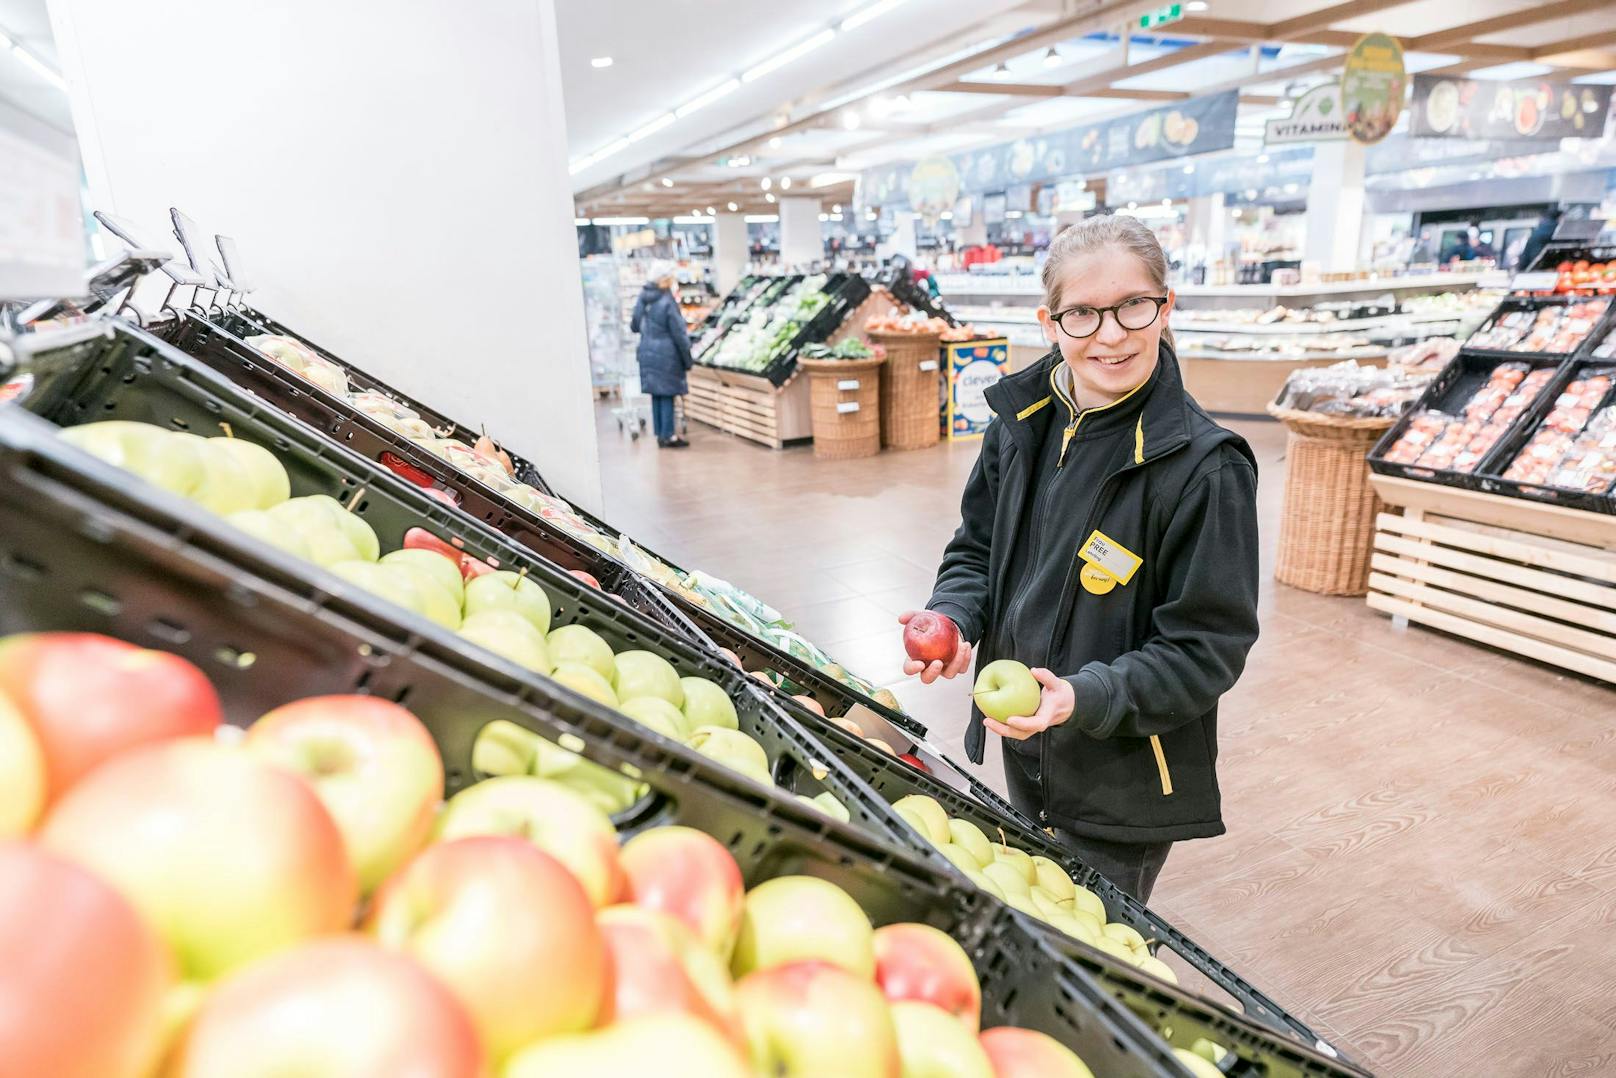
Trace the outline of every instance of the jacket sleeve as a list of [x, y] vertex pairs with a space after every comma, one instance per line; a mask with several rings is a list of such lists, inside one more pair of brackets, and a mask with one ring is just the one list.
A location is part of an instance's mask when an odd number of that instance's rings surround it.
[[645, 301], [643, 291], [637, 298], [632, 314], [630, 326], [631, 332], [637, 334], [641, 333], [642, 327], [642, 317], [645, 310]]
[[1091, 662], [1067, 679], [1074, 688], [1075, 706], [1070, 721], [1094, 738], [1162, 734], [1205, 715], [1237, 680], [1258, 634], [1259, 550], [1256, 517], [1256, 475], [1247, 459], [1230, 450], [1224, 461], [1185, 490], [1168, 523], [1158, 557], [1158, 571], [1167, 573], [1164, 600], [1153, 610], [1150, 637], [1143, 646], [1108, 663]]
[[1002, 421], [996, 419], [990, 425], [984, 437], [980, 453], [964, 489], [961, 504], [961, 524], [945, 549], [927, 609], [946, 615], [956, 623], [966, 641], [979, 643], [986, 628], [990, 586], [990, 553], [999, 482], [998, 463], [1003, 435]]
[[676, 296], [667, 304], [665, 317], [668, 333], [673, 342], [683, 369], [688, 370], [693, 366], [693, 360], [688, 331]]

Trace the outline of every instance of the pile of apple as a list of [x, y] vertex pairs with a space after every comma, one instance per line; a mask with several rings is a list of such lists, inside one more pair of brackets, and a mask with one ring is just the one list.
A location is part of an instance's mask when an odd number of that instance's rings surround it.
[[604, 813], [568, 788], [531, 775], [488, 779], [443, 802], [443, 763], [424, 725], [399, 705], [363, 695], [308, 698], [273, 710], [243, 732], [222, 725], [220, 702], [204, 675], [185, 660], [94, 635], [62, 633], [0, 639], [0, 955], [0, 1059], [9, 1073], [70, 1078], [267, 1078], [274, 1075], [584, 1078], [611, 1075], [1077, 1078], [1091, 1073], [1072, 1052], [1041, 1033], [1008, 1027], [979, 1031], [981, 988], [967, 954], [947, 935], [921, 923], [874, 927], [858, 904], [835, 884], [810, 876], [776, 877], [747, 890], [736, 860], [717, 839], [682, 825], [652, 828], [621, 843]]

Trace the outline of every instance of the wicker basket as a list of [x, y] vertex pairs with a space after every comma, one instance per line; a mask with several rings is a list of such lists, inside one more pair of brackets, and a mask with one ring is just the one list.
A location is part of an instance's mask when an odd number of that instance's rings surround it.
[[922, 449], [938, 444], [940, 432], [939, 408], [940, 394], [940, 337], [935, 334], [919, 334], [872, 332], [867, 335], [871, 342], [880, 346], [886, 351], [886, 363], [881, 372], [881, 440], [883, 446], [901, 450]]
[[1279, 582], [1304, 590], [1327, 595], [1358, 596], [1367, 593], [1376, 516], [1384, 507], [1370, 485], [1366, 454], [1396, 419], [1392, 417], [1339, 417], [1272, 406], [1267, 410], [1288, 428], [1288, 463], [1275, 576]]
[[881, 447], [880, 400], [880, 378], [877, 371], [885, 363], [881, 357], [853, 360], [825, 360], [799, 359], [800, 365], [808, 371], [810, 379], [810, 406], [815, 456], [822, 459], [848, 459], [878, 455]]

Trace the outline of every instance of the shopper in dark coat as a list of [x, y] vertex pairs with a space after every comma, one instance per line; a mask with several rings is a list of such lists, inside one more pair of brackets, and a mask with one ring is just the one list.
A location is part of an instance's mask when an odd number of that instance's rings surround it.
[[995, 415], [962, 498], [962, 522], [944, 555], [927, 608], [956, 622], [963, 641], [950, 661], [905, 664], [925, 682], [966, 672], [976, 647], [980, 664], [1007, 657], [1031, 666], [1042, 693], [1035, 714], [994, 721], [974, 706], [964, 743], [969, 757], [981, 763], [987, 731], [1003, 737], [1005, 778], [1013, 804], [1055, 834], [1078, 858], [1142, 901], [1147, 899], [1173, 842], [1224, 833], [1216, 770], [1218, 701], [1238, 679], [1258, 632], [1259, 558], [1254, 457], [1243, 439], [1216, 424], [1185, 391], [1165, 323], [1172, 306], [1163, 253], [1153, 234], [1132, 217], [1095, 217], [1065, 231], [1050, 248], [1040, 320], [1055, 349], [1040, 362], [986, 390]]
[[689, 442], [676, 435], [673, 398], [688, 393], [687, 372], [694, 363], [686, 325], [674, 291], [677, 285], [676, 276], [671, 270], [660, 267], [653, 271], [656, 275], [643, 286], [631, 318], [631, 330], [641, 336], [636, 350], [642, 389], [652, 397], [653, 426], [659, 447], [686, 448]]

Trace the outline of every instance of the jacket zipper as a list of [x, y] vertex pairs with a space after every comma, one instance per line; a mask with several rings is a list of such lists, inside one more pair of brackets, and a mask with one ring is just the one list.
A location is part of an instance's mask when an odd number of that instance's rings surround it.
[[1153, 734], [1149, 738], [1155, 757], [1163, 796], [1171, 796], [1173, 792], [1171, 777], [1160, 736]]

